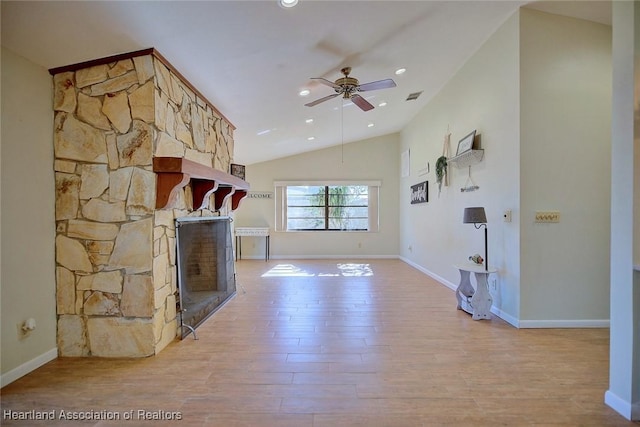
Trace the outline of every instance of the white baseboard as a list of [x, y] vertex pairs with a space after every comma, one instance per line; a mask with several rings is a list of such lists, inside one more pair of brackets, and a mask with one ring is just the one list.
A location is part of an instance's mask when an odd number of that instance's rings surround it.
[[444, 278], [430, 271], [423, 267], [404, 257], [400, 256], [399, 259], [406, 263], [442, 284], [446, 287], [450, 289], [455, 292], [458, 286], [458, 285], [454, 284], [450, 282]]
[[45, 364], [57, 358], [58, 356], [58, 351], [56, 347], [46, 352], [8, 372], [1, 375], [0, 378], [0, 387], [3, 387], [24, 376]]
[[[492, 306], [491, 312], [508, 323], [517, 328], [609, 328], [610, 324], [609, 319], [594, 319], [572, 320], [520, 320], [503, 311], [496, 306]], [[399, 255], [399, 259], [427, 275], [455, 292], [458, 285], [451, 282], [408, 259]]]
[[577, 320], [519, 320], [519, 328], [610, 328], [610, 321], [607, 319], [581, 319]]
[[491, 308], [491, 312], [516, 328], [520, 328], [520, 321], [516, 318], [496, 307], [497, 306], [492, 306]]
[[614, 393], [609, 390], [605, 391], [605, 403], [621, 415], [627, 419], [631, 421], [636, 421], [640, 420], [640, 402], [635, 403], [633, 404], [621, 398]]
[[[276, 255], [270, 256], [270, 260], [301, 260], [308, 259], [310, 260], [315, 259], [338, 259], [336, 260], [345, 259], [398, 259], [398, 255], [337, 255]], [[265, 260], [264, 255], [250, 256], [244, 256], [239, 260]]]

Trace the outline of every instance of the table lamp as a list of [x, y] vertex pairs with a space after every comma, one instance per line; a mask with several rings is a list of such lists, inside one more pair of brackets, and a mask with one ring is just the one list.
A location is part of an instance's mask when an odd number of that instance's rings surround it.
[[476, 229], [480, 229], [484, 225], [485, 243], [485, 257], [484, 261], [485, 265], [485, 270], [488, 271], [488, 262], [487, 227], [487, 220], [484, 207], [468, 207], [464, 209], [463, 223], [472, 223]]

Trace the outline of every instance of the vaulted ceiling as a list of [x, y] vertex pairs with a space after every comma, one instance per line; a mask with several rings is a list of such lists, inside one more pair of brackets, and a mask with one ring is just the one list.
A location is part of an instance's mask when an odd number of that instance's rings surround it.
[[[296, 8], [281, 8], [275, 0], [249, 1], [4, 1], [0, 3], [2, 19], [1, 40], [3, 46], [48, 69], [151, 47], [159, 51], [235, 125], [235, 162], [248, 164], [400, 131], [496, 29], [526, 1], [324, 1], [300, 0]], [[352, 67], [352, 75], [362, 83], [393, 78], [398, 87], [361, 93], [375, 108], [365, 113], [348, 100], [336, 97], [311, 108], [303, 104], [334, 93], [332, 88], [309, 80], [314, 76], [336, 81], [345, 65]], [[610, 20], [610, 3], [597, 1], [565, 2], [537, 2], [531, 7], [606, 23]], [[416, 100], [406, 100], [409, 94], [422, 92]], [[304, 88], [311, 92], [305, 98], [298, 94]], [[405, 74], [395, 75], [398, 68], [406, 68]]]

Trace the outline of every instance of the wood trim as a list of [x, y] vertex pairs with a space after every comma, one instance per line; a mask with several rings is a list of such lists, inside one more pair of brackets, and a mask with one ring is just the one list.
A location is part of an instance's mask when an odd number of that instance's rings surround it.
[[88, 68], [99, 65], [107, 64], [136, 57], [155, 54], [155, 48], [148, 48], [132, 52], [119, 54], [118, 54], [107, 57], [91, 60], [59, 67], [48, 69], [49, 72], [52, 76], [60, 73], [72, 71], [74, 72], [78, 70]]
[[107, 64], [127, 59], [148, 55], [152, 55], [164, 65], [173, 73], [192, 91], [200, 98], [218, 115], [226, 121], [233, 130], [237, 129], [230, 120], [223, 114], [192, 84], [159, 52], [154, 48], [148, 48], [132, 52], [119, 54], [106, 57], [64, 66], [52, 68], [48, 70], [51, 76], [64, 72], [74, 71], [99, 65]]
[[[237, 208], [241, 199], [245, 197], [250, 187], [249, 183], [239, 178], [229, 174], [184, 158], [170, 157], [153, 157], [153, 171], [157, 174], [156, 189], [156, 209], [166, 208], [173, 199], [178, 191], [190, 182], [192, 182], [194, 210], [206, 208], [207, 201], [210, 195], [215, 195], [214, 211], [219, 211], [228, 197], [232, 196], [232, 211]], [[238, 196], [233, 195], [239, 190]]]

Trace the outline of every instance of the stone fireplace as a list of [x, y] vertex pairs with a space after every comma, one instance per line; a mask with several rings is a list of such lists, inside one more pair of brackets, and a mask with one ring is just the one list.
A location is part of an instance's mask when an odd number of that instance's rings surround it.
[[177, 274], [175, 218], [229, 216], [246, 194], [248, 183], [227, 174], [233, 155], [233, 125], [190, 84], [154, 48], [50, 70], [54, 83], [54, 137], [56, 205], [56, 291], [58, 321], [57, 338], [59, 356], [142, 357], [158, 353], [179, 334], [176, 307]]

